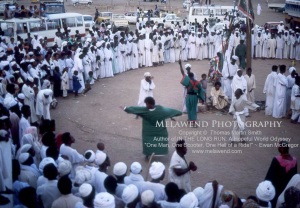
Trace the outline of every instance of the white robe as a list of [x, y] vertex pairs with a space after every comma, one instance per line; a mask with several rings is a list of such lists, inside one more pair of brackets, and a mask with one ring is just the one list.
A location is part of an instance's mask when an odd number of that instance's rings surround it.
[[188, 45], [189, 51], [188, 58], [191, 59], [195, 59], [196, 57], [196, 47], [195, 45], [196, 41], [196, 37], [192, 35], [191, 34], [188, 40]]
[[256, 54], [256, 58], [261, 58], [262, 56], [262, 48], [263, 42], [264, 40], [262, 36], [258, 37], [260, 36], [256, 36], [255, 41], [256, 46], [255, 44]]
[[72, 166], [71, 177], [74, 177], [75, 175], [75, 171], [77, 166], [84, 161], [84, 156], [77, 152], [77, 150], [72, 148], [73, 147], [67, 146], [64, 144], [63, 143], [60, 147], [60, 154], [68, 157], [68, 160], [71, 162]]
[[119, 43], [118, 46], [118, 61], [119, 69], [120, 73], [125, 72], [126, 68], [126, 45], [121, 43]]
[[132, 52], [131, 59], [132, 69], [137, 69], [139, 67], [138, 60], [139, 55], [138, 54], [138, 48], [137, 43], [134, 43], [133, 41], [132, 46]]
[[153, 65], [152, 60], [152, 53], [151, 51], [153, 47], [153, 43], [151, 39], [146, 39], [145, 42], [145, 54], [146, 58], [145, 65], [147, 67], [151, 67]]
[[[235, 92], [237, 89], [241, 89], [242, 90], [244, 94], [242, 95], [243, 99], [247, 99], [247, 93], [248, 91], [247, 86], [247, 82], [243, 75], [240, 77], [236, 74], [233, 78], [231, 86], [232, 90], [232, 101], [230, 107], [229, 112], [231, 112], [233, 107], [234, 107], [233, 105], [235, 102], [236, 101]], [[245, 115], [248, 116], [248, 110], [246, 107], [244, 110]]]
[[291, 43], [290, 40], [289, 35], [284, 35], [283, 38], [284, 43], [283, 52], [283, 57], [284, 59], [288, 59], [289, 57], [290, 47]]
[[[45, 90], [40, 90], [37, 95], [36, 102], [36, 115], [41, 116], [43, 116], [44, 119], [51, 120], [50, 111], [50, 105], [52, 101], [52, 95], [53, 93], [51, 89], [43, 89]], [[44, 93], [46, 92], [50, 92], [50, 94], [48, 98], [45, 98]]]
[[283, 52], [284, 42], [283, 38], [278, 36], [276, 39], [276, 47], [277, 45], [276, 54], [276, 58], [278, 59], [282, 59], [283, 57]]
[[287, 80], [286, 76], [280, 73], [279, 73], [277, 77], [275, 94], [274, 99], [274, 104], [272, 116], [275, 118], [281, 118], [285, 116], [286, 116], [286, 92], [288, 83]]
[[274, 39], [268, 39], [268, 43], [269, 53], [268, 57], [271, 58], [275, 58], [276, 55], [275, 51], [276, 47], [276, 40]]
[[233, 77], [236, 73], [238, 68], [237, 64], [232, 65], [229, 59], [225, 55], [224, 62], [222, 71], [223, 81], [223, 89], [226, 96], [230, 99], [231, 99], [232, 95], [232, 88], [231, 90], [232, 79], [227, 78], [231, 76]]
[[274, 98], [275, 96], [276, 87], [277, 73], [275, 72], [271, 72], [267, 77], [264, 86], [263, 93], [266, 94], [265, 112], [266, 115], [272, 115], [273, 111]]
[[177, 176], [173, 168], [184, 169], [188, 168], [188, 164], [187, 164], [186, 160], [179, 156], [175, 150], [171, 158], [169, 169], [169, 181], [174, 183], [177, 184], [179, 189], [182, 189], [186, 191], [186, 193], [190, 192], [191, 190], [190, 172], [188, 172], [180, 176]]
[[34, 104], [35, 95], [34, 90], [29, 86], [25, 84], [24, 84], [22, 88], [22, 92], [25, 96], [24, 104], [30, 106], [31, 114], [30, 119], [32, 124], [33, 123], [38, 121], [37, 115], [36, 117], [35, 102]]
[[[248, 89], [247, 96], [247, 100], [251, 102], [255, 102], [254, 91], [255, 87], [256, 89], [256, 84], [255, 77], [252, 73], [250, 78], [247, 74], [245, 75], [244, 76], [245, 80], [246, 78], [247, 86], [247, 91]], [[251, 88], [252, 90], [250, 93]]]
[[138, 102], [138, 106], [145, 106], [145, 105], [144, 101], [146, 97], [153, 97], [153, 90], [155, 89], [155, 85], [153, 81], [153, 79], [150, 85], [145, 79], [142, 79], [141, 82], [140, 86], [140, 90]]
[[295, 97], [300, 95], [300, 90], [299, 86], [295, 84], [292, 89], [291, 96], [291, 103], [292, 115], [291, 119], [294, 120], [298, 120], [299, 123], [300, 119], [300, 97]]
[[85, 83], [83, 77], [84, 68], [83, 67], [82, 59], [79, 58], [79, 53], [77, 53], [74, 57], [74, 65], [72, 71], [72, 75], [73, 75], [75, 70], [79, 71], [78, 72], [78, 79], [81, 85], [81, 87], [78, 91], [78, 93], [82, 93], [85, 88]]
[[143, 39], [138, 41], [139, 58], [139, 65], [141, 66], [145, 66], [146, 62], [145, 49], [145, 40]]
[[104, 49], [105, 59], [105, 77], [113, 77], [114, 75], [113, 76], [112, 61], [113, 55], [111, 50], [106, 48]]

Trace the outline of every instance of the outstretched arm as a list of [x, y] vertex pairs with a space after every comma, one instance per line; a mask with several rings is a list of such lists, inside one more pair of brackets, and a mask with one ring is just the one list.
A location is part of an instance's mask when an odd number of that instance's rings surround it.
[[184, 69], [183, 71], [181, 60], [178, 61], [180, 62], [178, 62], [180, 67], [180, 71], [183, 77], [184, 75]]

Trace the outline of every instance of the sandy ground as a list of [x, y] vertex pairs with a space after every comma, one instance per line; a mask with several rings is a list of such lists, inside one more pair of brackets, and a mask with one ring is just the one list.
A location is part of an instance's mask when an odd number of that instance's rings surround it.
[[[156, 86], [154, 96], [158, 104], [177, 109], [182, 109], [183, 89], [179, 82], [181, 78], [177, 62], [154, 68], [143, 68], [120, 74], [112, 78], [102, 79], [96, 83], [86, 97], [82, 96], [74, 101], [72, 93], [68, 99], [59, 99], [59, 106], [51, 112], [52, 116], [56, 121], [58, 133], [69, 131], [75, 136], [76, 142], [73, 146], [82, 153], [86, 150], [91, 149], [95, 150], [97, 142], [104, 142], [106, 147], [105, 151], [109, 154], [112, 164], [122, 160], [129, 166], [134, 160], [142, 163], [144, 169], [142, 174], [146, 175], [148, 162], [144, 159], [141, 146], [141, 119], [136, 120], [133, 115], [129, 115], [122, 111], [119, 106], [136, 105], [138, 98], [140, 81], [143, 77], [144, 72], [149, 71], [153, 75]], [[259, 182], [263, 181], [273, 156], [278, 154], [276, 147], [259, 147], [259, 142], [251, 141], [247, 143], [247, 147], [230, 147], [228, 142], [229, 136], [216, 136], [220, 132], [225, 134], [230, 131], [232, 127], [213, 126], [214, 122], [224, 123], [233, 120], [232, 116], [214, 112], [198, 113], [198, 118], [205, 123], [209, 123], [207, 127], [191, 128], [185, 127], [168, 129], [170, 138], [169, 155], [162, 157], [154, 157], [154, 160], [164, 162], [167, 168], [174, 149], [172, 145], [176, 139], [185, 138], [189, 145], [203, 145], [203, 147], [192, 147], [188, 149], [187, 160], [195, 162], [198, 167], [197, 171], [192, 173], [192, 187], [204, 186], [206, 182], [216, 179], [228, 189], [235, 191], [242, 197], [246, 197], [251, 194], [255, 194], [255, 190]], [[248, 128], [249, 138], [268, 138], [263, 144], [274, 144], [278, 138], [289, 138], [291, 144], [299, 144], [300, 125], [291, 124], [288, 119], [276, 119], [265, 116], [263, 111], [252, 113], [248, 121], [259, 121], [280, 122], [280, 127], [254, 127]], [[111, 10], [117, 13], [122, 13], [126, 11], [135, 11], [137, 4], [147, 9], [153, 9], [156, 3], [118, 0], [111, 1], [105, 0], [94, 0], [93, 6], [89, 7], [84, 6], [74, 7], [69, 0], [66, 4], [67, 11], [94, 15], [95, 8], [99, 8], [100, 11]], [[266, 76], [271, 70], [271, 66], [282, 64], [291, 65], [291, 60], [253, 60], [252, 66], [257, 85], [255, 92], [256, 100], [266, 100], [262, 92]], [[255, 12], [257, 3], [262, 5], [262, 15], [256, 17], [255, 24], [262, 25], [268, 21], [281, 21], [285, 16], [268, 9], [265, 2], [254, 0], [253, 4]], [[208, 71], [208, 60], [190, 62], [192, 69], [198, 76]], [[165, 8], [170, 8], [183, 17], [188, 14], [182, 9], [182, 1], [175, 0], [169, 5], [158, 5]], [[191, 152], [197, 150], [242, 150], [241, 154], [228, 153], [224, 154]], [[291, 148], [291, 154], [299, 158], [300, 154], [299, 147]], [[231, 5], [231, 1], [219, 0], [212, 3], [224, 5]], [[184, 115], [175, 119], [178, 121], [186, 121], [188, 116]], [[168, 173], [163, 183], [167, 183]], [[187, 133], [195, 136], [185, 137]], [[212, 141], [201, 141], [204, 138]], [[225, 144], [225, 147], [216, 146]], [[297, 61], [296, 68], [300, 65]]]

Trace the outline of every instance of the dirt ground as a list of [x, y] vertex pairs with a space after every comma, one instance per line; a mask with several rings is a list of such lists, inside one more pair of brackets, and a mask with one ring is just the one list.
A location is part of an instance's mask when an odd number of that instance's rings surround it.
[[[125, 106], [136, 105], [138, 98], [140, 80], [143, 79], [143, 74], [148, 71], [153, 75], [156, 86], [154, 96], [158, 104], [177, 109], [182, 109], [183, 95], [183, 89], [179, 82], [181, 77], [177, 63], [157, 67], [143, 68], [120, 74], [112, 78], [102, 79], [96, 83], [86, 97], [81, 96], [74, 101], [72, 93], [67, 99], [58, 99], [59, 103], [58, 108], [50, 112], [56, 121], [57, 133], [68, 131], [75, 136], [76, 142], [73, 146], [82, 153], [89, 149], [95, 150], [97, 142], [104, 142], [106, 151], [111, 159], [112, 165], [119, 161], [124, 161], [128, 166], [135, 161], [139, 161], [143, 166], [143, 174], [146, 175], [148, 163], [143, 157], [141, 145], [141, 119], [135, 120], [135, 116], [126, 114], [118, 106]], [[300, 125], [293, 124], [287, 119], [276, 119], [265, 116], [263, 111], [252, 113], [248, 121], [263, 122], [267, 121], [271, 122], [276, 121], [281, 122], [279, 127], [249, 127], [248, 138], [264, 138], [268, 141], [261, 142], [249, 141], [246, 147], [230, 147], [228, 142], [229, 136], [218, 136], [217, 134], [227, 134], [233, 127], [222, 127], [221, 125], [234, 119], [229, 115], [223, 115], [217, 112], [198, 113], [199, 120], [208, 123], [207, 127], [194, 128], [184, 127], [168, 128], [170, 139], [169, 155], [162, 157], [154, 157], [154, 160], [163, 162], [167, 168], [174, 149], [172, 145], [176, 139], [185, 138], [189, 145], [204, 145], [200, 147], [192, 147], [188, 148], [187, 160], [195, 162], [198, 167], [197, 171], [192, 173], [192, 187], [204, 186], [206, 182], [216, 179], [228, 189], [235, 191], [240, 197], [246, 197], [251, 194], [255, 194], [255, 190], [259, 182], [263, 181], [273, 156], [278, 154], [276, 147], [259, 147], [259, 143], [266, 144], [274, 144], [278, 138], [291, 138], [290, 143], [299, 146]], [[72, 6], [70, 0], [67, 0], [66, 7], [68, 12], [77, 12], [94, 15], [96, 7], [101, 11], [108, 10], [118, 13], [122, 13], [126, 11], [135, 11], [137, 4], [147, 9], [153, 9], [156, 3], [148, 3], [133, 1], [111, 0], [94, 1], [93, 6], [89, 7], [84, 6], [76, 7]], [[259, 60], [252, 61], [253, 72], [256, 77], [256, 87], [255, 92], [256, 100], [262, 101], [266, 99], [262, 92], [266, 76], [271, 70], [272, 65], [286, 64], [288, 66], [292, 64], [290, 60]], [[281, 21], [285, 16], [268, 9], [265, 2], [254, 0], [253, 4], [255, 12], [257, 3], [262, 5], [262, 16], [256, 16], [255, 24], [262, 25], [268, 21]], [[203, 61], [191, 61], [192, 71], [196, 73], [199, 78], [202, 73], [208, 73], [208, 60]], [[188, 15], [182, 8], [182, 1], [174, 0], [170, 4], [165, 5], [157, 4], [161, 7], [173, 10], [181, 16]], [[225, 153], [221, 154], [209, 152], [203, 153], [197, 150], [214, 150], [228, 150], [232, 153]], [[291, 148], [291, 154], [299, 158], [300, 154], [299, 147]], [[233, 1], [221, 0], [212, 3], [224, 5], [230, 5]], [[176, 118], [177, 121], [186, 121], [188, 116], [184, 115]], [[241, 150], [238, 155], [231, 152]], [[300, 62], [296, 62], [296, 69], [300, 64]], [[169, 176], [166, 173], [165, 184]], [[219, 121], [220, 127], [214, 124]], [[22, 4], [23, 0], [18, 2]]]

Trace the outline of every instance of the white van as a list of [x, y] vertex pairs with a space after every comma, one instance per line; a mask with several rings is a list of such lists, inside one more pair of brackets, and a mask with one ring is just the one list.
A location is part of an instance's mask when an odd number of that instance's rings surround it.
[[204, 6], [194, 6], [190, 8], [189, 12], [188, 21], [190, 22], [194, 22], [196, 18], [197, 20], [197, 22], [201, 23], [205, 20], [204, 19], [212, 18], [216, 18], [216, 17], [222, 21], [224, 18], [226, 13], [230, 13], [234, 10], [234, 6], [229, 6], [211, 5], [206, 5]]
[[[27, 39], [27, 33], [32, 33], [30, 34], [36, 33], [40, 36], [48, 38], [48, 48], [54, 45], [55, 32], [56, 33], [58, 28], [63, 28], [68, 27], [71, 31], [70, 33], [71, 37], [75, 35], [75, 31], [78, 30], [82, 37], [85, 35], [85, 28], [83, 16], [82, 14], [74, 13], [64, 13], [62, 14], [51, 14], [46, 18], [21, 18], [23, 19], [18, 18], [6, 19], [7, 20], [0, 19], [0, 25], [3, 32], [7, 39], [13, 36], [17, 41], [17, 36], [19, 36], [23, 39]], [[65, 30], [61, 29], [61, 33]]]
[[84, 22], [85, 28], [89, 28], [93, 27], [95, 23], [94, 22], [94, 18], [90, 15], [83, 15]]

